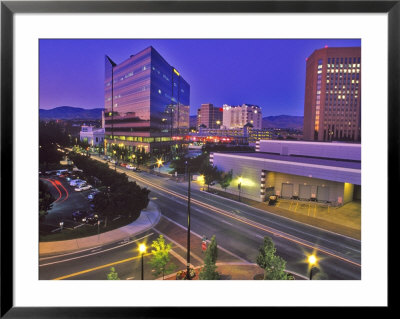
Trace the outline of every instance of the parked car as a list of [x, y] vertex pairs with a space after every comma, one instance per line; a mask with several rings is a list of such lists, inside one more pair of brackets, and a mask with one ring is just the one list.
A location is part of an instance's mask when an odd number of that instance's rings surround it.
[[83, 191], [88, 190], [92, 188], [92, 186], [88, 184], [82, 184], [78, 185], [75, 189], [75, 191]]
[[99, 193], [101, 191], [96, 190], [98, 191], [93, 191], [88, 195], [88, 199], [91, 200], [93, 200], [95, 195]]
[[77, 178], [79, 177], [73, 174], [69, 174], [66, 178], [66, 181], [70, 182], [75, 179], [79, 179]]
[[70, 186], [77, 186], [77, 185], [82, 183], [86, 181], [79, 179], [75, 179], [70, 181]]
[[92, 225], [98, 222], [99, 218], [98, 214], [96, 213], [92, 213], [90, 214], [86, 217], [86, 218], [85, 222], [89, 224], [93, 224]]
[[86, 218], [89, 214], [89, 212], [81, 210], [79, 210], [72, 213], [72, 219], [75, 221], [79, 221], [79, 222], [87, 220], [86, 219]]
[[121, 168], [122, 167], [126, 167], [127, 165], [127, 163], [120, 163]]
[[127, 166], [126, 164], [126, 168], [132, 170], [136, 170], [136, 167], [132, 165], [128, 164]]
[[63, 174], [68, 172], [68, 170], [66, 169], [60, 169], [62, 170], [57, 170], [56, 173], [57, 176], [59, 176]]

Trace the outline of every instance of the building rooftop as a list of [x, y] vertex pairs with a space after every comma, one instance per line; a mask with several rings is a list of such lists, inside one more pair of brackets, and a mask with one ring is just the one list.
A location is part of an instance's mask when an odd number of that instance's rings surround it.
[[222, 155], [224, 154], [234, 156], [251, 158], [258, 159], [262, 159], [278, 161], [291, 162], [308, 164], [315, 165], [344, 168], [355, 169], [361, 170], [361, 161], [340, 160], [332, 159], [328, 159], [312, 157], [299, 156], [291, 155], [287, 156], [260, 152], [253, 153], [217, 153]]

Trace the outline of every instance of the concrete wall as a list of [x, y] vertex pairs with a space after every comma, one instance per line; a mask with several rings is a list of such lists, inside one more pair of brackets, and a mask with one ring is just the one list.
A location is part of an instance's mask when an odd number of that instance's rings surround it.
[[[329, 201], [333, 203], [338, 201], [339, 196], [343, 198], [343, 194], [344, 184], [342, 183], [324, 180], [292, 175], [276, 173], [275, 176], [275, 191], [280, 197], [282, 189], [282, 184], [285, 183], [293, 184], [293, 196], [299, 196], [299, 191], [300, 185], [311, 185], [311, 191], [312, 197], [317, 197], [317, 187], [329, 187]], [[266, 185], [270, 184], [267, 179]]]
[[350, 202], [353, 200], [354, 189], [354, 185], [349, 183], [344, 183], [344, 189], [343, 200], [343, 204]]
[[[317, 196], [317, 187], [329, 187], [329, 201], [335, 204], [345, 203], [352, 200], [352, 196], [353, 192], [348, 188], [345, 197], [344, 194], [345, 187], [343, 182], [332, 181], [291, 174], [282, 173], [266, 170], [262, 161], [254, 161], [244, 162], [243, 158], [232, 156], [223, 156], [223, 154], [214, 153], [213, 159], [213, 163], [219, 170], [228, 171], [232, 168], [233, 174], [233, 179], [231, 185], [227, 188], [227, 192], [238, 195], [238, 178], [242, 177], [241, 196], [258, 201], [262, 201], [266, 198], [260, 197], [261, 173], [263, 169], [266, 173], [265, 188], [275, 187], [275, 194], [281, 196], [282, 184], [287, 183], [293, 184], [293, 195], [298, 197], [300, 185], [311, 185], [311, 193]], [[222, 190], [218, 184], [212, 188]]]
[[345, 143], [317, 142], [290, 141], [268, 140], [260, 140], [259, 147], [259, 151], [262, 152], [276, 153], [282, 155], [294, 155], [320, 157], [334, 159], [340, 159], [361, 161], [361, 144]]
[[357, 169], [343, 168], [313, 164], [267, 159], [244, 155], [244, 156], [234, 154], [214, 153], [210, 153], [210, 162], [212, 160], [213, 165], [221, 166], [224, 170], [232, 168], [238, 175], [247, 173], [242, 171], [249, 167], [256, 168], [260, 171], [262, 170], [278, 172], [291, 175], [295, 175], [339, 182], [345, 182], [360, 185], [361, 183], [361, 170]]

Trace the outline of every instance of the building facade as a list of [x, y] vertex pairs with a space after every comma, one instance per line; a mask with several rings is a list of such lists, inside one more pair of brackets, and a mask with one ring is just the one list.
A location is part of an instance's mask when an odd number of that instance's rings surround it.
[[132, 152], [138, 151], [153, 152], [169, 152], [182, 132], [189, 129], [190, 87], [177, 70], [169, 64], [165, 60], [153, 47], [149, 47], [117, 65], [106, 55], [105, 62], [105, 109], [103, 117], [105, 132], [106, 149], [110, 151], [110, 144], [122, 145]]
[[327, 141], [344, 141], [361, 142], [361, 47], [336, 47], [330, 48], [326, 47], [315, 51], [307, 58], [306, 65], [306, 83], [304, 109], [304, 140]]
[[104, 142], [105, 133], [104, 128], [96, 128], [92, 126], [83, 125], [85, 126], [81, 126], [80, 137], [80, 141], [85, 142], [91, 146], [103, 146]]
[[339, 206], [352, 201], [361, 199], [361, 144], [355, 143], [333, 143], [294, 141], [262, 140], [257, 143], [256, 152], [252, 153], [210, 153], [210, 161], [212, 165], [225, 172], [233, 170], [233, 180], [227, 191], [234, 194], [238, 194], [238, 184], [241, 180], [241, 196], [260, 201], [265, 201], [272, 195], [289, 199], [296, 199], [308, 201], [327, 202], [334, 206]]
[[198, 132], [194, 133], [190, 132], [187, 138], [192, 141], [197, 141], [215, 143], [229, 143], [241, 145], [255, 144], [258, 140], [267, 140], [272, 138], [272, 132], [267, 129], [256, 129], [246, 125], [241, 128], [233, 128], [229, 129], [223, 128], [217, 129], [199, 128]]
[[262, 111], [260, 107], [255, 105], [245, 104], [238, 106], [232, 106], [225, 104], [223, 106], [223, 126], [228, 129], [238, 128], [242, 128], [245, 124], [251, 124], [256, 129], [262, 129]]
[[210, 103], [205, 103], [207, 104], [202, 104], [197, 113], [198, 119], [197, 123], [197, 127], [204, 126], [205, 128], [214, 129], [219, 129], [222, 124], [223, 115], [223, 111], [222, 108], [215, 107], [214, 105]]

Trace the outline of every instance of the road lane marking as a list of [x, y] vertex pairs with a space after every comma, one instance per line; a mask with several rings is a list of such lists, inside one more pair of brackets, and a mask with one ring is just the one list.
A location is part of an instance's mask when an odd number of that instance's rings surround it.
[[[171, 249], [170, 251], [171, 255], [172, 255], [182, 263], [182, 264], [187, 265], [187, 260], [185, 259], [177, 253]], [[194, 268], [194, 264], [193, 266], [190, 262], [189, 264], [190, 268]]]
[[231, 226], [235, 226], [233, 224], [226, 221], [222, 219], [220, 219], [220, 221], [227, 224]]
[[[245, 263], [249, 263], [250, 262], [246, 260], [235, 254], [224, 248], [219, 245], [218, 244], [218, 249], [220, 249], [225, 252], [238, 259]], [[185, 230], [187, 231], [187, 228], [186, 228], [178, 223], [169, 218], [165, 216], [162, 217], [164, 218], [180, 227]], [[204, 237], [202, 236], [201, 236], [195, 232], [194, 233], [191, 229], [191, 233], [200, 238]], [[207, 242], [210, 242], [210, 240], [207, 240]]]
[[[137, 259], [141, 258], [141, 254], [137, 256], [132, 257], [122, 260], [118, 261], [103, 265], [95, 267], [81, 271], [71, 274], [55, 278], [55, 279], [52, 280], [61, 280], [77, 276], [83, 274], [91, 272], [97, 270], [113, 266], [119, 264], [131, 261]], [[149, 255], [151, 254], [149, 252], [148, 254], [144, 254], [144, 256]]]
[[143, 239], [149, 236], [153, 235], [153, 233], [151, 233], [149, 234], [144, 236], [131, 242], [128, 242], [124, 244], [114, 247], [104, 250], [96, 252], [81, 256], [71, 258], [53, 262], [39, 265], [39, 267], [41, 267], [59, 263], [65, 262], [82, 258], [102, 253], [122, 247], [133, 243]]
[[[187, 251], [187, 249], [171, 238], [166, 235], [160, 231], [156, 229], [153, 226], [153, 229], [162, 235], [168, 240], [172, 242], [177, 246], [185, 251]], [[190, 252], [190, 256], [191, 256], [198, 260], [199, 262], [204, 263], [203, 259], [202, 259], [198, 256], [192, 252]]]
[[[57, 258], [69, 255], [77, 254], [82, 252], [97, 248], [101, 247], [103, 246], [98, 246], [94, 247], [86, 249], [73, 252], [63, 254], [52, 256], [39, 258], [39, 261], [51, 259]], [[83, 223], [82, 225], [84, 225]]]

